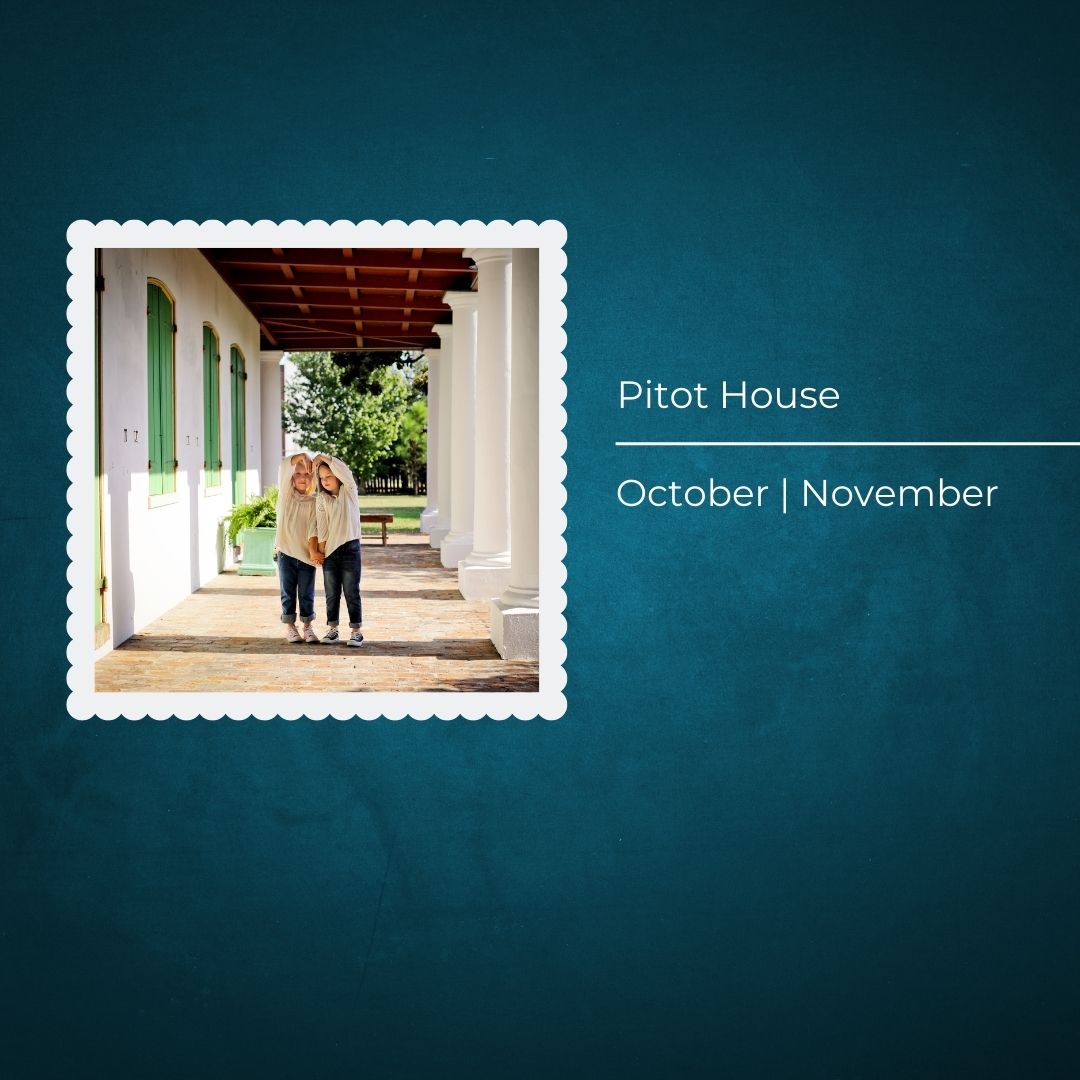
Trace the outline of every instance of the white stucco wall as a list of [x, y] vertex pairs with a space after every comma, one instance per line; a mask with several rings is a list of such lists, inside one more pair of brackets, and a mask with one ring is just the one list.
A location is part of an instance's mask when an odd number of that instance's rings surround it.
[[[103, 511], [105, 539], [104, 552], [111, 645], [119, 644], [219, 573], [218, 523], [231, 509], [231, 392], [229, 364], [231, 346], [238, 346], [246, 360], [246, 480], [248, 494], [259, 492], [262, 437], [258, 323], [198, 251], [171, 249], [110, 249], [103, 252], [104, 288], [101, 319], [102, 391], [102, 438], [105, 474]], [[174, 299], [175, 339], [175, 421], [177, 470], [175, 495], [150, 498], [147, 443], [148, 388], [146, 294], [148, 279], [158, 280]], [[212, 324], [219, 338], [221, 482], [218, 488], [207, 490], [203, 469], [203, 325]]]

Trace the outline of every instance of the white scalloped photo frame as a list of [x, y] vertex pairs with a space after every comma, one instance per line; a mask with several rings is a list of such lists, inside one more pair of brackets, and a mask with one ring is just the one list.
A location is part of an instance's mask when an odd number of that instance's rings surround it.
[[[565, 687], [565, 448], [565, 227], [558, 221], [472, 221], [307, 222], [77, 221], [68, 228], [69, 308], [68, 512], [69, 713], [73, 718], [232, 719], [349, 719], [560, 718], [566, 710]], [[94, 683], [93, 571], [94, 493], [95, 249], [208, 248], [218, 247], [447, 248], [539, 248], [540, 448], [540, 630], [539, 689], [535, 692], [385, 692], [381, 691], [269, 693], [191, 692], [97, 692]]]

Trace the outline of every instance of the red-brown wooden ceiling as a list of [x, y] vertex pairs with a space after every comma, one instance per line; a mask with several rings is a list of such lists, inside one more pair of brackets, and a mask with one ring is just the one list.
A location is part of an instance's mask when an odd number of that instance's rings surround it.
[[259, 322], [262, 349], [295, 351], [314, 350], [355, 350], [398, 351], [438, 347], [440, 341], [431, 327], [451, 320], [451, 310], [441, 299], [447, 289], [471, 289], [476, 270], [460, 249], [201, 249], [203, 254]]

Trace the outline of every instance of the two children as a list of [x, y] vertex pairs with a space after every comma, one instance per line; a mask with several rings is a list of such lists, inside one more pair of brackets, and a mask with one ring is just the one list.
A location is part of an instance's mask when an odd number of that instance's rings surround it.
[[308, 553], [310, 562], [322, 566], [328, 629], [322, 640], [324, 644], [336, 644], [340, 639], [338, 628], [341, 596], [344, 595], [349, 618], [350, 634], [347, 645], [361, 647], [364, 638], [361, 632], [362, 612], [359, 588], [361, 572], [359, 503], [357, 486], [349, 468], [341, 460], [319, 453], [314, 458], [315, 524], [308, 538]]
[[[342, 640], [338, 628], [341, 597], [344, 593], [350, 624], [349, 647], [363, 644], [362, 613], [359, 589], [361, 571], [358, 487], [348, 467], [338, 459], [318, 453], [314, 459], [302, 452], [283, 459], [279, 469], [276, 548], [282, 612], [281, 618], [286, 627], [286, 640], [291, 643], [319, 643], [311, 624], [314, 618], [315, 567], [322, 565], [328, 629], [321, 643], [335, 644]], [[303, 631], [296, 630], [298, 608]]]

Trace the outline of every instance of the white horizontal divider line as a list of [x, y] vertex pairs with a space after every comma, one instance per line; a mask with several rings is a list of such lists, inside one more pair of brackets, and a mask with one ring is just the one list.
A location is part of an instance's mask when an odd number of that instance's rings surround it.
[[877, 446], [884, 447], [1080, 447], [1080, 441], [859, 441], [681, 441], [616, 441], [614, 446], [621, 447], [873, 447]]

